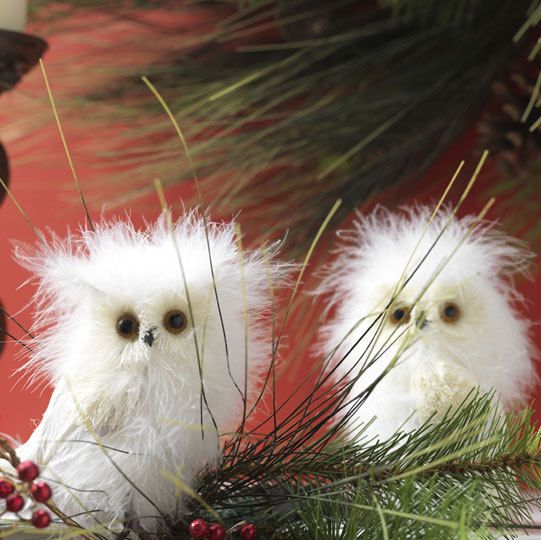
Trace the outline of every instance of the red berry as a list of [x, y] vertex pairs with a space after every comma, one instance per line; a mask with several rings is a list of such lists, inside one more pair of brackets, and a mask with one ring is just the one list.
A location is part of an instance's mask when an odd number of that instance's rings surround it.
[[10, 482], [2, 479], [1, 481], [0, 479], [0, 498], [4, 499], [8, 497], [15, 490], [14, 485]]
[[256, 526], [250, 523], [246, 523], [242, 528], [241, 531], [241, 535], [244, 540], [252, 540], [256, 539], [258, 534]]
[[51, 521], [51, 516], [47, 511], [39, 509], [35, 511], [32, 515], [31, 521], [34, 527], [41, 529], [48, 527]]
[[24, 506], [24, 498], [20, 495], [15, 493], [7, 497], [6, 502], [6, 506], [9, 511], [16, 513], [20, 511]]
[[214, 523], [210, 525], [208, 532], [208, 540], [221, 540], [225, 539], [227, 534], [226, 529], [220, 524], [218, 523]]
[[40, 502], [45, 502], [50, 499], [51, 495], [52, 495], [52, 491], [50, 487], [47, 483], [43, 482], [38, 482], [31, 485], [31, 494], [35, 501]]
[[17, 470], [19, 478], [23, 481], [30, 482], [34, 480], [38, 477], [39, 473], [39, 468], [34, 462], [30, 461], [23, 461], [18, 465]]
[[197, 539], [201, 539], [207, 536], [209, 529], [208, 523], [204, 520], [200, 518], [196, 518], [198, 519], [193, 520], [189, 526], [189, 533], [192, 538]]

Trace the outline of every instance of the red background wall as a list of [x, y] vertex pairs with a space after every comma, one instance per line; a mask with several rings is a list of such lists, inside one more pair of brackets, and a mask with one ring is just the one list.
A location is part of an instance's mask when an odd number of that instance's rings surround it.
[[[0, 96], [0, 137], [4, 140], [11, 159], [11, 185], [13, 193], [38, 229], [50, 228], [63, 235], [67, 226], [75, 227], [84, 220], [81, 206], [68, 201], [74, 190], [73, 183], [67, 164], [62, 161], [63, 149], [55, 126], [50, 123], [40, 127], [37, 136], [27, 140], [18, 138], [16, 133], [6, 130], [5, 126], [14, 116], [28, 114], [24, 99], [25, 93], [41, 94], [43, 101], [41, 107], [49, 108], [40, 73], [36, 69], [12, 94]], [[14, 371], [24, 363], [24, 356], [17, 345], [9, 342], [0, 359], [0, 431], [23, 440], [31, 433], [35, 421], [39, 419], [48, 401], [50, 390], [44, 387], [32, 390], [25, 387], [25, 377], [20, 378]], [[33, 232], [7, 197], [0, 210], [0, 297], [6, 309], [17, 317], [24, 326], [30, 327], [32, 319], [32, 306], [28, 304], [32, 291], [32, 286], [19, 287], [29, 276], [11, 260], [10, 239], [34, 242]], [[414, 188], [408, 185], [407, 192], [415, 195], [404, 197], [405, 186], [394, 188], [380, 196], [383, 202], [394, 203], [395, 199], [428, 202], [439, 196], [461, 159], [467, 159], [471, 169], [475, 161], [470, 152], [475, 134], [471, 128], [461, 138], [434, 166]], [[96, 42], [103, 44], [100, 25], [87, 24], [88, 41], [79, 40], [75, 51], [73, 42], [64, 35], [46, 36], [51, 47], [46, 59], [49, 76], [55, 88], [63, 89], [64, 80], [61, 66], [65, 66], [65, 57], [76, 52], [83, 53]], [[80, 150], [101, 137], [114, 136], [114, 133], [92, 133], [76, 130], [69, 125], [64, 126], [83, 188], [92, 164], [79, 158]], [[537, 344], [541, 347], [541, 332], [538, 309], [541, 304], [541, 280], [529, 282], [525, 280], [519, 283], [519, 288], [528, 301], [524, 308], [526, 316], [533, 320], [532, 333]], [[486, 202], [486, 189], [495, 179], [495, 168], [489, 162], [462, 213], [479, 211]], [[142, 223], [142, 207], [147, 220], [155, 217], [159, 211], [158, 199], [152, 196], [133, 208], [131, 214], [136, 223]], [[287, 395], [297, 382], [291, 378], [283, 378], [280, 394]], [[58, 156], [55, 166], [39, 166], [39, 156]], [[182, 189], [167, 193], [170, 201], [182, 196]], [[10, 332], [20, 335], [12, 323], [7, 326]], [[450, 201], [456, 201], [459, 195], [458, 188]], [[497, 205], [490, 217], [498, 217]], [[107, 34], [109, 40], [113, 40], [110, 27]], [[464, 187], [467, 177], [466, 173], [460, 185]], [[115, 212], [124, 215], [126, 207]], [[311, 361], [307, 356], [301, 362], [306, 363]], [[536, 395], [541, 399], [541, 386]], [[541, 408], [537, 416], [541, 418]], [[29, 153], [33, 159], [28, 161]]]

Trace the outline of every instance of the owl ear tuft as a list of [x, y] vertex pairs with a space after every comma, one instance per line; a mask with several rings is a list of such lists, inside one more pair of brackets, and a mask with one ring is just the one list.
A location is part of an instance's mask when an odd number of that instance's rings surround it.
[[[24, 268], [30, 271], [37, 280], [38, 286], [36, 297], [40, 303], [54, 298], [59, 299], [63, 302], [74, 303], [81, 295], [81, 291], [87, 288], [85, 277], [85, 256], [75, 250], [70, 237], [61, 242], [56, 236], [50, 243], [41, 242], [38, 246], [17, 242], [13, 243], [13, 255], [15, 260]], [[35, 279], [31, 277], [26, 281], [31, 283]]]
[[530, 250], [528, 243], [513, 239], [512, 244], [508, 239], [507, 246], [508, 256], [504, 260], [504, 264], [501, 271], [508, 275], [519, 273], [524, 274], [528, 274], [536, 256], [534, 252]]
[[268, 310], [272, 309], [272, 291], [283, 289], [291, 284], [293, 271], [298, 270], [299, 265], [288, 262], [282, 261], [278, 256], [281, 243], [277, 242], [269, 246], [244, 253], [242, 262], [243, 286], [248, 293], [247, 298], [249, 308], [255, 310]]
[[480, 231], [484, 237], [482, 242], [486, 244], [486, 250], [492, 256], [493, 271], [498, 275], [502, 277], [512, 277], [518, 274], [528, 275], [534, 259], [535, 255], [530, 249], [528, 244], [524, 241], [508, 236], [498, 226], [494, 227], [495, 223], [490, 223], [488, 227]]

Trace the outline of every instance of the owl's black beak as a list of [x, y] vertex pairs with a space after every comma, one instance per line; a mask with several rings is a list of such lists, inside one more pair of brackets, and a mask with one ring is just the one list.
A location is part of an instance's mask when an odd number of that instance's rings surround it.
[[154, 337], [153, 329], [150, 329], [144, 334], [143, 341], [151, 347], [155, 340], [155, 335]]
[[422, 330], [426, 328], [429, 324], [429, 320], [428, 320], [425, 312], [423, 311], [416, 320], [415, 324], [419, 330]]

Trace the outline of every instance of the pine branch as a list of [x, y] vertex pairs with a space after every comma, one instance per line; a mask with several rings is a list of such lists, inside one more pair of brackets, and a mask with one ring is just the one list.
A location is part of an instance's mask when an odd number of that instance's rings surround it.
[[[361, 513], [364, 533], [377, 539], [381, 533], [380, 515], [372, 500], [375, 496], [393, 537], [415, 538], [413, 531], [435, 538], [458, 538], [458, 531], [476, 531], [488, 538], [495, 537], [494, 529], [505, 532], [507, 523], [513, 530], [518, 527], [517, 519], [529, 523], [530, 505], [538, 500], [528, 498], [521, 488], [541, 489], [541, 480], [537, 471], [541, 457], [539, 446], [541, 435], [531, 424], [531, 410], [504, 419], [496, 416], [489, 395], [474, 397], [436, 425], [428, 423], [412, 434], [398, 434], [388, 442], [335, 440], [319, 453], [301, 450], [273, 461], [268, 458], [278, 452], [269, 439], [247, 443], [233, 463], [226, 458], [220, 469], [209, 471], [201, 478], [202, 497], [227, 520], [251, 519], [278, 537], [286, 531], [299, 531], [299, 538], [307, 538], [306, 529], [312, 518], [322, 527], [321, 517], [309, 516], [306, 512], [323, 512], [332, 517], [328, 538], [356, 538], [360, 531], [357, 517], [350, 536], [341, 536], [357, 512]], [[205, 510], [196, 506], [193, 515], [201, 515]], [[299, 430], [310, 429], [310, 418]], [[415, 517], [422, 507], [429, 514]]]
[[[70, 85], [70, 97], [63, 102], [66, 118], [77, 124], [83, 117], [85, 131], [101, 133], [112, 124], [126, 126], [125, 136], [96, 140], [88, 147], [88, 162], [94, 164], [93, 205], [121, 205], [153, 190], [149, 178], [160, 177], [166, 188], [192, 181], [191, 169], [179, 153], [175, 136], [150, 93], [146, 93], [139, 77], [143, 72], [156, 85], [175, 113], [187, 137], [202, 184], [205, 199], [212, 202], [216, 217], [238, 214], [252, 241], [287, 232], [292, 254], [301, 253], [321, 222], [323, 212], [339, 198], [345, 201], [336, 217], [338, 221], [380, 190], [399, 182], [405, 185], [415, 181], [476, 116], [479, 104], [486, 102], [488, 81], [516, 54], [513, 38], [530, 13], [524, 32], [531, 32], [539, 17], [530, 0], [494, 2], [487, 0], [441, 2], [412, 0], [383, 0], [357, 12], [354, 0], [337, 2], [354, 10], [348, 15], [334, 15], [335, 2], [312, 3], [301, 0], [286, 3], [299, 9], [293, 16], [295, 25], [307, 25], [315, 13], [327, 15], [335, 26], [324, 38], [287, 41], [283, 36], [285, 23], [275, 16], [282, 3], [273, 0], [259, 3], [215, 2], [174, 2], [174, 13], [205, 13], [218, 23], [209, 31], [209, 24], [187, 29], [156, 29], [156, 41], [153, 60], [141, 66], [139, 44], [128, 40], [123, 44], [130, 61], [119, 67], [117, 57], [96, 56], [97, 70], [88, 64]], [[112, 17], [129, 17], [126, 8], [138, 4], [131, 0], [112, 10]], [[102, 166], [119, 171], [103, 182]], [[41, 114], [37, 111], [29, 115], [33, 120]], [[144, 7], [156, 5], [146, 0]]]
[[380, 0], [380, 3], [393, 9], [394, 13], [401, 16], [408, 16], [420, 20], [424, 23], [439, 24], [446, 26], [458, 26], [464, 24], [468, 25], [484, 11], [485, 7], [482, 0], [465, 0], [454, 2], [441, 2], [437, 0]]
[[[505, 453], [484, 461], [451, 461], [431, 467], [430, 470], [418, 473], [417, 477], [429, 476], [435, 474], [440, 474], [456, 476], [465, 475], [474, 475], [493, 472], [498, 470], [507, 469], [517, 472], [523, 466], [541, 466], [541, 452], [515, 454], [511, 453]], [[353, 477], [369, 477], [371, 482], [382, 482], [406, 472], [393, 466], [376, 470], [370, 465], [351, 465], [345, 462], [342, 467], [338, 466], [324, 468], [304, 469], [302, 472], [315, 478], [335, 478], [343, 474]]]
[[[418, 177], [463, 128], [490, 78], [512, 52], [512, 37], [522, 22], [529, 3], [502, 2], [489, 18], [485, 15], [494, 3], [478, 0], [472, 16], [465, 17], [456, 28], [423, 26], [412, 22], [412, 16], [390, 17], [382, 10], [323, 40], [290, 44], [277, 41], [263, 44], [253, 42], [264, 26], [272, 25], [275, 3], [266, 3], [261, 12], [246, 8], [231, 22], [218, 25], [215, 31], [186, 42], [181, 53], [144, 70], [176, 113], [185, 131], [207, 200], [212, 200], [215, 214], [226, 216], [242, 210], [243, 227], [255, 240], [289, 231], [289, 244], [300, 253], [320, 225], [323, 216], [313, 209], [329, 208], [338, 197], [345, 201], [337, 216], [338, 221], [373, 193], [397, 181], [408, 182]], [[175, 137], [166, 121], [148, 119], [157, 110], [150, 95], [142, 94], [139, 77], [123, 78], [103, 92], [94, 91], [90, 104], [96, 131], [100, 131], [96, 103], [122, 97], [123, 108], [109, 109], [103, 121], [134, 124], [142, 137], [106, 149], [102, 159], [128, 171], [115, 176], [114, 195], [110, 184], [94, 184], [93, 192], [117, 205], [152, 189], [146, 179], [158, 175], [166, 187], [191, 180], [191, 172], [177, 151]], [[158, 136], [163, 143], [150, 149], [147, 141]], [[233, 53], [224, 52], [223, 46], [240, 42]], [[272, 209], [266, 219], [260, 210], [262, 204]], [[135, 117], [144, 117], [144, 125], [137, 123]], [[77, 115], [81, 117], [81, 102], [77, 103]]]

